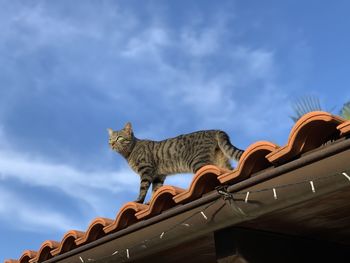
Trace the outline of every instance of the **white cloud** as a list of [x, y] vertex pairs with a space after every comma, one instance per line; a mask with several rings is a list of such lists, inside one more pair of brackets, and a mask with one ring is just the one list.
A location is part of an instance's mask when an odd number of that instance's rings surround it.
[[[121, 168], [118, 172], [98, 170], [100, 171], [87, 172], [63, 163], [58, 164], [47, 161], [44, 157], [30, 155], [12, 151], [8, 148], [0, 148], [0, 183], [7, 180], [18, 181], [27, 186], [28, 191], [34, 191], [35, 187], [40, 187], [47, 190], [52, 189], [57, 189], [68, 197], [79, 206], [89, 207], [89, 214], [94, 217], [115, 214], [120, 204], [120, 196], [124, 199], [126, 195], [136, 198], [138, 188], [139, 180], [137, 175], [129, 169]], [[2, 218], [17, 223], [23, 229], [39, 231], [41, 227], [54, 230], [65, 230], [76, 228], [84, 229], [84, 227], [77, 225], [85, 221], [91, 221], [92, 218], [88, 218], [75, 220], [70, 216], [70, 212], [64, 209], [50, 209], [52, 201], [50, 196], [46, 194], [39, 203], [24, 200], [20, 193], [16, 193], [16, 189], [4, 189], [0, 188], [0, 214]], [[116, 207], [115, 211], [105, 211], [111, 207]]]
[[[203, 28], [194, 23], [184, 23], [182, 27], [174, 28], [168, 23], [147, 23], [130, 12], [115, 9], [106, 5], [103, 10], [103, 16], [86, 16], [80, 21], [68, 16], [53, 15], [40, 4], [35, 7], [21, 9], [11, 22], [16, 26], [15, 35], [7, 30], [3, 38], [5, 43], [8, 38], [22, 40], [18, 55], [48, 46], [60, 46], [61, 58], [50, 78], [50, 82], [61, 80], [67, 75], [80, 84], [90, 83], [93, 88], [115, 100], [105, 107], [115, 108], [119, 101], [134, 102], [127, 106], [142, 119], [149, 110], [152, 116], [169, 109], [171, 117], [164, 114], [157, 120], [151, 117], [148, 122], [162, 121], [166, 130], [175, 123], [187, 120], [193, 129], [209, 127], [237, 129], [244, 134], [251, 136], [263, 134], [273, 126], [275, 130], [286, 125], [284, 121], [286, 116], [285, 92], [278, 88], [275, 79], [277, 62], [273, 51], [261, 48], [250, 48], [234, 38], [234, 29], [224, 22], [228, 13], [222, 12], [220, 23], [203, 23]], [[50, 162], [42, 156], [35, 156], [14, 151], [6, 142], [5, 135], [0, 128], [0, 178], [18, 180], [26, 184], [48, 188], [54, 187], [79, 201], [87, 203], [98, 213], [103, 213], [102, 208], [104, 203], [108, 203], [101, 194], [101, 190], [116, 195], [124, 191], [135, 194], [138, 190], [139, 177], [126, 166], [114, 172], [109, 170], [98, 170], [87, 172], [67, 164]], [[174, 176], [166, 182], [185, 187], [189, 182], [188, 177]], [[57, 87], [67, 90], [70, 97], [73, 88], [82, 88], [71, 83], [61, 82]], [[39, 211], [49, 219], [62, 217], [52, 211]], [[152, 93], [154, 97], [145, 109], [143, 94]], [[25, 92], [18, 92], [8, 105], [17, 103], [18, 97]], [[52, 227], [63, 227], [71, 222], [63, 217], [64, 226], [57, 225]], [[91, 42], [95, 41], [91, 48], [80, 54]], [[40, 78], [42, 73], [35, 72], [35, 76]], [[29, 223], [38, 220], [33, 216]], [[148, 130], [149, 138], [154, 137]], [[85, 70], [86, 65], [94, 65]], [[99, 116], [97, 112], [90, 116]], [[94, 15], [102, 10], [92, 12]], [[74, 58], [77, 52], [81, 55]], [[271, 101], [277, 103], [271, 106]]]
[[[134, 35], [128, 47], [127, 52], [135, 61], [149, 67], [149, 72], [154, 74], [144, 81], [140, 80], [141, 88], [154, 91], [157, 97], [157, 105], [165, 108], [184, 109], [198, 118], [191, 123], [195, 126], [199, 121], [201, 126], [229, 125], [234, 118], [236, 123], [241, 123], [243, 117], [252, 120], [256, 118], [258, 122], [262, 120], [256, 112], [265, 112], [264, 116], [270, 120], [274, 118], [271, 105], [266, 110], [266, 101], [260, 99], [268, 94], [278, 101], [285, 99], [286, 93], [278, 89], [275, 81], [277, 73], [276, 68], [276, 63], [273, 51], [260, 48], [255, 49], [247, 47], [241, 44], [231, 44], [228, 49], [228, 44], [222, 38], [222, 32], [228, 32], [226, 23], [219, 23], [206, 29], [192, 27], [191, 24], [178, 31], [170, 30], [170, 28], [151, 25], [142, 29], [138, 34]], [[226, 66], [219, 68], [209, 65], [205, 57], [210, 54], [216, 57], [225, 57]], [[184, 60], [178, 64], [173, 62], [173, 57], [166, 57], [164, 50], [178, 50]], [[264, 130], [265, 126], [260, 125], [255, 127], [260, 129], [253, 131], [257, 133]], [[241, 109], [245, 107], [249, 103], [249, 110], [242, 114]], [[279, 107], [287, 108], [285, 104], [274, 104]], [[241, 95], [246, 88], [245, 96]], [[248, 125], [247, 132], [252, 128]], [[171, 123], [176, 123], [172, 118]]]
[[[0, 180], [12, 179], [17, 180], [29, 186], [37, 186], [47, 188], [54, 188], [59, 190], [69, 196], [73, 198], [78, 202], [82, 202], [88, 204], [97, 213], [104, 213], [103, 208], [103, 204], [110, 201], [105, 199], [108, 195], [116, 195], [116, 200], [119, 193], [130, 193], [134, 194], [135, 190], [135, 186], [138, 186], [139, 180], [137, 175], [130, 169], [125, 166], [121, 167], [118, 171], [104, 170], [86, 171], [64, 163], [54, 163], [46, 158], [41, 156], [15, 151], [8, 145], [0, 145]], [[7, 141], [4, 133], [0, 133], [2, 141]], [[105, 191], [107, 195], [101, 195], [101, 191]]]
[[92, 188], [97, 190], [101, 189], [110, 191], [116, 193], [122, 191], [127, 187], [138, 182], [137, 176], [131, 176], [132, 171], [122, 170], [117, 172], [105, 171], [84, 172], [68, 165], [60, 164], [50, 163], [41, 157], [35, 157], [5, 150], [6, 151], [0, 149], [0, 172], [2, 178], [15, 178], [27, 184], [36, 186], [53, 187], [58, 188], [69, 195], [84, 199], [87, 195], [81, 195], [81, 192], [89, 192]]
[[[273, 50], [248, 47], [237, 40], [234, 44], [227, 34], [234, 35], [234, 30], [225, 21], [230, 19], [224, 17], [230, 15], [223, 12], [219, 22], [200, 27], [195, 23], [189, 23], [177, 30], [160, 23], [147, 25], [143, 27], [130, 38], [125, 48], [120, 48], [122, 56], [127, 56], [132, 59], [137, 69], [139, 64], [143, 66], [147, 73], [139, 80], [140, 90], [154, 92], [155, 96], [154, 101], [159, 108], [184, 110], [197, 118], [191, 123], [194, 128], [208, 126], [215, 127], [229, 126], [234, 118], [234, 123], [247, 123], [247, 119], [256, 124], [253, 133], [260, 133], [265, 131], [275, 117], [276, 112], [285, 113], [288, 106], [284, 103], [278, 103], [287, 97], [286, 92], [278, 88], [277, 79], [278, 79], [277, 62]], [[217, 59], [225, 65], [218, 68], [210, 64]], [[242, 132], [252, 133], [251, 126], [247, 126]], [[277, 104], [268, 104], [269, 96], [275, 100]], [[172, 124], [183, 121], [181, 120], [167, 119]], [[135, 102], [133, 106], [135, 111], [142, 111]], [[134, 93], [124, 94], [125, 99], [129, 96], [134, 97]], [[275, 124], [275, 126], [286, 126], [285, 122]], [[170, 52], [175, 52], [176, 56], [169, 56]], [[112, 94], [117, 91], [109, 90]], [[242, 112], [243, 107], [247, 112]]]
[[[245, 45], [235, 38], [235, 29], [228, 22], [234, 14], [221, 10], [219, 19], [196, 16], [176, 29], [156, 18], [160, 14], [154, 14], [152, 21], [143, 21], [130, 11], [123, 11], [107, 2], [101, 10], [107, 15], [93, 21], [82, 15], [81, 21], [54, 13], [44, 5], [23, 9], [14, 19], [16, 23], [30, 29], [25, 42], [34, 45], [62, 45], [72, 52], [81, 52], [73, 49], [76, 45], [84, 47], [91, 39], [98, 39], [102, 49], [93, 50], [74, 61], [69, 60], [69, 52], [63, 64], [55, 65], [63, 71], [55, 70], [61, 74], [51, 77], [58, 80], [67, 72], [79, 80], [84, 77], [86, 82], [99, 84], [94, 86], [98, 92], [105, 94], [117, 104], [128, 102], [132, 104], [135, 112], [141, 112], [146, 104], [139, 104], [138, 92], [153, 92], [156, 96], [153, 103], [157, 103], [157, 109], [184, 109], [198, 118], [194, 125], [199, 122], [201, 126], [227, 125], [242, 107], [250, 101], [257, 101], [249, 106], [260, 111], [264, 110], [258, 98], [261, 94], [268, 90], [276, 94], [284, 95], [273, 82], [276, 74], [276, 63], [273, 51], [260, 48], [252, 48]], [[94, 62], [97, 52], [102, 56], [115, 58], [115, 62], [104, 67], [91, 67], [87, 76], [82, 75], [81, 69]], [[247, 96], [237, 96], [243, 89], [247, 89]], [[219, 61], [224, 66], [216, 67], [215, 61]], [[76, 87], [68, 84], [69, 92]], [[257, 118], [254, 114], [246, 117], [252, 119]], [[175, 120], [166, 120], [173, 123]], [[91, 60], [85, 59], [91, 56]]]
[[200, 56], [198, 57], [209, 55], [217, 51], [220, 44], [219, 43], [220, 34], [219, 36], [220, 28], [213, 27], [199, 31], [199, 32], [192, 28], [186, 28], [181, 34], [180, 38], [182, 43], [184, 47], [184, 50], [194, 56]]
[[9, 224], [14, 224], [16, 228], [29, 231], [33, 231], [40, 232], [48, 230], [48, 229], [52, 230], [67, 231], [68, 229], [77, 228], [77, 223], [70, 219], [62, 212], [55, 210], [50, 210], [41, 208], [37, 205], [19, 197], [19, 195], [12, 192], [5, 188], [0, 186], [0, 213], [2, 220], [5, 220], [9, 222]]
[[238, 62], [248, 74], [241, 76], [242, 79], [246, 79], [248, 80], [253, 79], [257, 79], [261, 78], [267, 80], [272, 79], [276, 74], [274, 55], [273, 51], [265, 50], [260, 48], [258, 49], [254, 49], [239, 45], [232, 50], [233, 51], [228, 53], [231, 55], [233, 60], [237, 60], [237, 64]]
[[154, 26], [142, 31], [139, 35], [130, 38], [127, 43], [124, 50], [121, 50], [121, 55], [130, 58], [138, 58], [145, 55], [154, 53], [160, 51], [158, 50], [170, 44], [170, 40], [167, 31], [160, 27]]

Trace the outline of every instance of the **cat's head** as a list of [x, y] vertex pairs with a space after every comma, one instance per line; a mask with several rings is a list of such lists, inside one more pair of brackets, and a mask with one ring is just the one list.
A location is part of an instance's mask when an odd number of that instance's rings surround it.
[[131, 152], [131, 150], [134, 145], [135, 138], [133, 132], [132, 127], [130, 122], [128, 122], [123, 129], [117, 131], [113, 131], [113, 130], [109, 128], [108, 130], [109, 136], [109, 146], [114, 150], [120, 153], [125, 156], [126, 155]]

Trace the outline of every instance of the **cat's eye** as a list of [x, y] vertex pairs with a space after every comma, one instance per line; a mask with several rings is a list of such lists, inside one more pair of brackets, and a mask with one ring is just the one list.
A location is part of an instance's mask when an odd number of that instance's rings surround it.
[[126, 139], [121, 136], [118, 136], [117, 138], [117, 142], [122, 142], [126, 140]]

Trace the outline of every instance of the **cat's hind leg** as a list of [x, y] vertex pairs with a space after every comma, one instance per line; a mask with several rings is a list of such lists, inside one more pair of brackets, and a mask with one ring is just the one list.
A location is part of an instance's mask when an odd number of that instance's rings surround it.
[[162, 186], [163, 186], [166, 176], [167, 175], [158, 175], [153, 179], [152, 186], [152, 195]]
[[233, 168], [231, 164], [229, 159], [224, 155], [222, 151], [218, 151], [215, 156], [215, 160], [214, 164], [218, 166], [219, 167], [229, 170], [233, 170]]
[[202, 159], [197, 159], [192, 162], [192, 164], [191, 164], [193, 173], [195, 173], [202, 167], [206, 165], [214, 164], [208, 159], [204, 159], [206, 158]]

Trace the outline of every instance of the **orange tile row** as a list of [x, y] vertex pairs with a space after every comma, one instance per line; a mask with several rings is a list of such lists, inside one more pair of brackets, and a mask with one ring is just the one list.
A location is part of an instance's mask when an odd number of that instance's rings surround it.
[[331, 138], [338, 138], [350, 134], [350, 122], [326, 112], [317, 111], [306, 114], [294, 125], [290, 133], [287, 144], [282, 147], [266, 141], [260, 141], [253, 144], [248, 147], [243, 154], [236, 168], [232, 171], [224, 170], [212, 165], [208, 165], [203, 167], [195, 174], [189, 187], [187, 190], [172, 186], [163, 186], [153, 195], [148, 205], [131, 202], [126, 203], [119, 211], [114, 220], [105, 218], [97, 218], [92, 221], [85, 232], [73, 230], [69, 231], [65, 234], [60, 242], [50, 241], [45, 241], [41, 246], [38, 252], [25, 250], [19, 260], [6, 260], [5, 263], [28, 263], [41, 262], [85, 244], [91, 242], [111, 233], [116, 232], [138, 222], [152, 217], [179, 204], [187, 203], [199, 198], [204, 194], [214, 190], [216, 186], [223, 184], [231, 184], [249, 178], [251, 175], [264, 169], [285, 163], [297, 158], [303, 153], [319, 147]]

